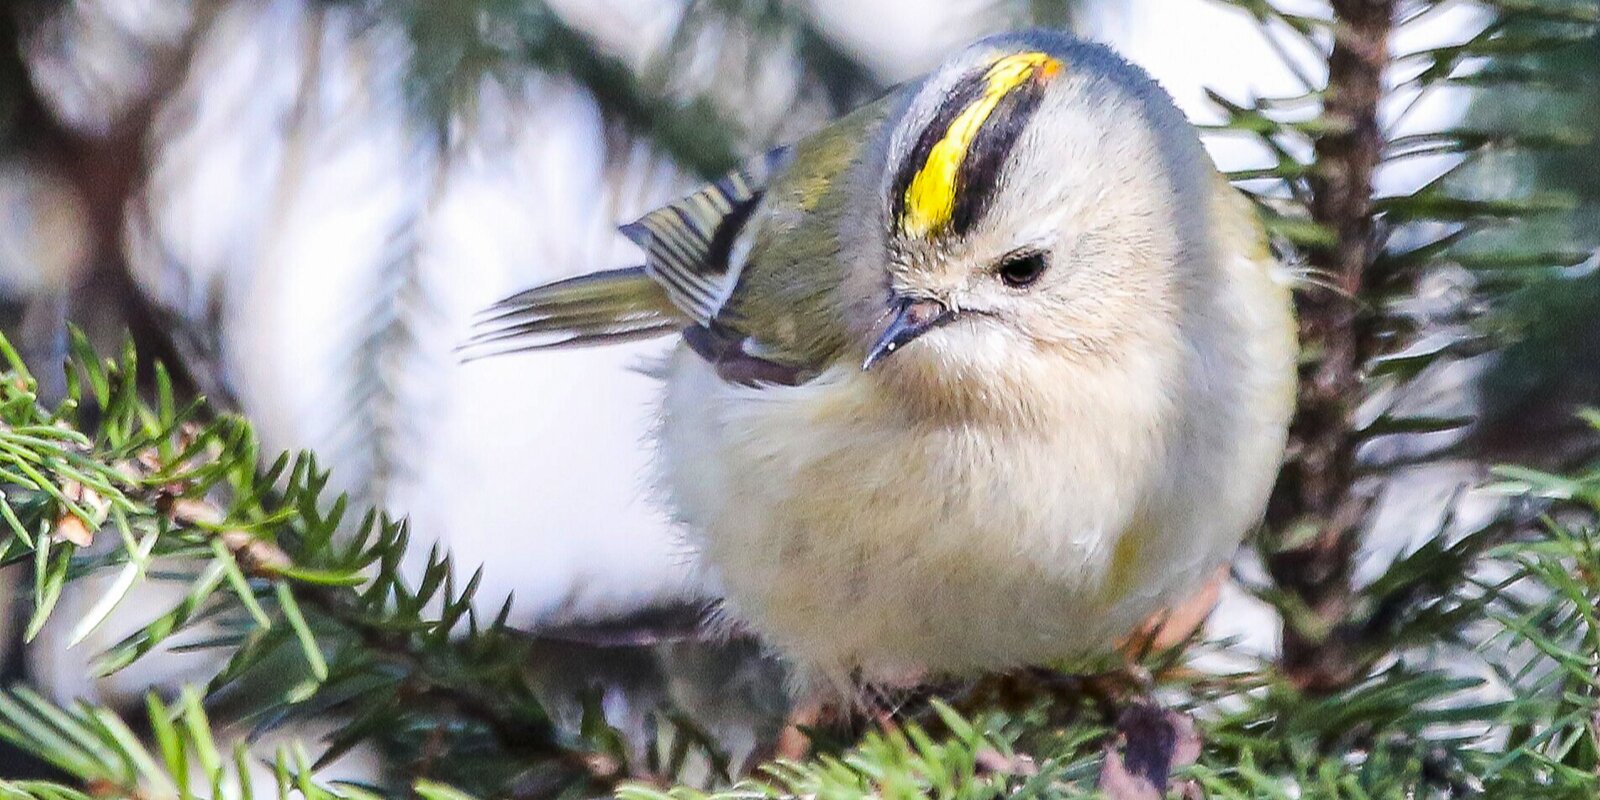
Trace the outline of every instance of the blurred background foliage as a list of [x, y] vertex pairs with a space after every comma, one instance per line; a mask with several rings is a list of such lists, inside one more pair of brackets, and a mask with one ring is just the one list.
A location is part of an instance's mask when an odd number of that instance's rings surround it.
[[[1600, 297], [1600, 270], [1591, 258], [1524, 291], [1507, 305], [1503, 322], [1513, 341], [1483, 381], [1487, 446], [1511, 457], [1551, 464], [1573, 457], [1585, 446], [1571, 416], [1559, 412], [1576, 404], [1593, 403], [1600, 390], [1600, 316], [1594, 312]], [[1574, 208], [1531, 224], [1517, 234], [1529, 249], [1559, 244], [1593, 253], [1600, 244], [1600, 95], [1600, 81], [1590, 77], [1600, 70], [1600, 38], [1532, 60], [1534, 64], [1561, 78], [1570, 91], [1563, 97], [1508, 91], [1475, 102], [1470, 117], [1500, 127], [1518, 120], [1538, 119], [1570, 136], [1577, 145], [1539, 154], [1507, 157], [1486, 167], [1481, 180], [1537, 186], [1571, 197]]]
[[[35, 440], [5, 440], [51, 468], [5, 479], [18, 531], [58, 528], [68, 518], [70, 485], [99, 487], [92, 523], [117, 531], [82, 549], [68, 539], [14, 531], [4, 546], [6, 682], [31, 686], [0, 701], [0, 734], [102, 794], [143, 785], [151, 797], [237, 771], [261, 773], [257, 755], [308, 797], [337, 777], [453, 798], [440, 779], [492, 796], [543, 796], [610, 789], [626, 777], [710, 785], [765, 755], [798, 755], [780, 668], [753, 643], [701, 641], [696, 616], [713, 595], [648, 498], [649, 380], [627, 369], [662, 353], [662, 343], [461, 365], [453, 353], [471, 315], [498, 297], [547, 278], [625, 264], [638, 256], [613, 227], [763, 149], [803, 136], [984, 33], [1042, 23], [1112, 40], [1210, 130], [1213, 155], [1257, 201], [1307, 283], [1300, 299], [1308, 347], [1297, 442], [1265, 532], [1233, 571], [1203, 637], [1229, 646], [1149, 654], [1165, 702], [1202, 717], [1205, 748], [1186, 776], [1217, 796], [1593, 796], [1595, 430], [1576, 412], [1600, 401], [1600, 43], [1594, 1], [939, 0], [21, 0], [0, 13], [0, 326], [38, 383], [13, 364], [0, 405], [11, 428], [67, 425], [90, 436], [82, 449]], [[776, 773], [760, 793], [1072, 796], [1102, 780], [1111, 721], [1093, 701], [1024, 679], [945, 694], [958, 710], [908, 701], [907, 727], [857, 740], [858, 729], [822, 731], [811, 753], [837, 756]], [[1369, 111], [1381, 148], [1358, 146], [1362, 109], [1341, 108], [1327, 84], [1362, 79], [1337, 53], [1379, 35], [1381, 97]], [[157, 468], [131, 476], [112, 467], [152, 451], [170, 472], [173, 449], [207, 441], [216, 466], [175, 483]], [[278, 547], [267, 562], [216, 537], [217, 519], [171, 511], [176, 496]], [[257, 476], [282, 451], [315, 450], [325, 475], [308, 463]], [[19, 751], [0, 758], [0, 779], [47, 768]], [[138, 354], [93, 379], [91, 349]], [[1484, 488], [1492, 464], [1514, 462], [1549, 472], [1510, 472]], [[1353, 204], [1328, 202], [1344, 177], [1364, 189]], [[356, 512], [372, 505], [409, 520], [406, 528]], [[76, 352], [76, 385], [58, 367]]]

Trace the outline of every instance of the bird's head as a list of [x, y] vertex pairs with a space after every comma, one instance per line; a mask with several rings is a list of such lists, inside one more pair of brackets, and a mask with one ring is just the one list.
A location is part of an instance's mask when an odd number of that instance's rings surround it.
[[1114, 361], [1175, 328], [1193, 260], [1209, 258], [1206, 232], [1214, 173], [1193, 129], [1155, 82], [1107, 49], [1059, 34], [1034, 32], [990, 38], [955, 56], [910, 91], [903, 110], [886, 131], [885, 164], [877, 186], [883, 259], [854, 269], [852, 323], [862, 343], [863, 369], [906, 387], [992, 397], [998, 392], [1023, 391], [1051, 365]]

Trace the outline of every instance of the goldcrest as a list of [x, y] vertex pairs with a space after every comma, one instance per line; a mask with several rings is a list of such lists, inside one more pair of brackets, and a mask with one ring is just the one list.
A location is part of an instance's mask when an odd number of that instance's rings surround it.
[[666, 385], [659, 431], [659, 483], [724, 599], [721, 615], [756, 632], [814, 679], [891, 682], [1012, 667], [1105, 651], [1147, 616], [1197, 590], [1259, 521], [1281, 462], [1293, 402], [1297, 354], [1288, 275], [1275, 261], [1251, 204], [1217, 173], [1188, 121], [1149, 76], [1104, 47], [1046, 31], [985, 38], [914, 83], [622, 229], [645, 253], [643, 266], [580, 276], [527, 290], [496, 305], [471, 346], [481, 353], [598, 344], [671, 334], [682, 338], [659, 371]]

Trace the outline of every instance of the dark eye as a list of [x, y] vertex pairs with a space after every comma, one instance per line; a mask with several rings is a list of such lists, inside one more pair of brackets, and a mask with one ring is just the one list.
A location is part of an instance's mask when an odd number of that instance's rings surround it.
[[997, 274], [1006, 285], [1013, 288], [1025, 288], [1036, 282], [1048, 268], [1048, 262], [1045, 253], [1038, 251], [1031, 251], [1012, 254], [1006, 257], [997, 268]]

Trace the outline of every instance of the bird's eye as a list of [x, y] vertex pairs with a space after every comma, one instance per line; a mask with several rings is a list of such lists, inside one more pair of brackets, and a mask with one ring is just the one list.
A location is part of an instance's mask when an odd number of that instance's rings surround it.
[[997, 274], [1006, 285], [1013, 288], [1025, 288], [1037, 282], [1048, 268], [1048, 263], [1045, 253], [1038, 251], [1028, 251], [1011, 254], [1002, 260], [997, 269]]

